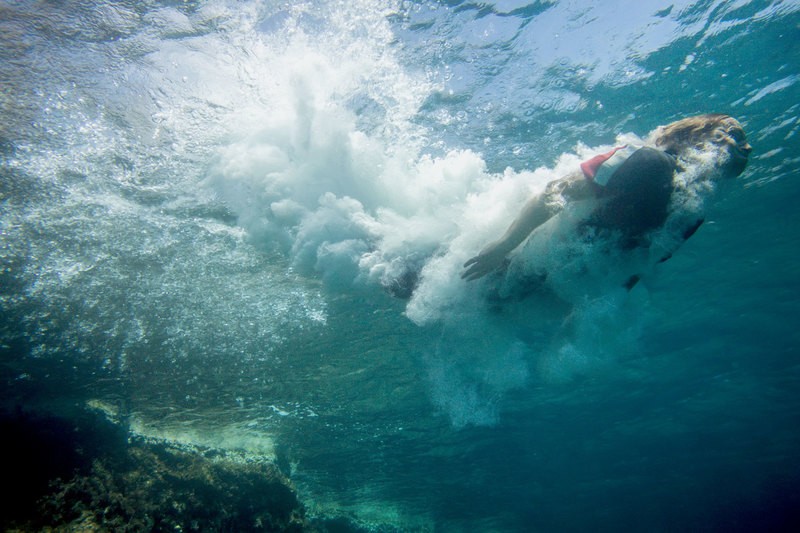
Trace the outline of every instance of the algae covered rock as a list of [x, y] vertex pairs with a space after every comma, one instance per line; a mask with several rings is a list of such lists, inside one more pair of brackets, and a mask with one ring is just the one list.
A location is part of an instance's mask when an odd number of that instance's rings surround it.
[[[115, 424], [90, 414], [68, 420], [57, 417], [16, 413], [5, 417], [7, 452], [13, 451], [9, 481], [25, 489], [17, 494], [18, 507], [3, 509], [4, 530], [114, 531], [305, 531], [310, 529], [305, 517], [305, 511], [290, 482], [274, 463], [222, 452], [136, 437], [124, 438], [124, 430]], [[11, 450], [9, 442], [20, 444]]]

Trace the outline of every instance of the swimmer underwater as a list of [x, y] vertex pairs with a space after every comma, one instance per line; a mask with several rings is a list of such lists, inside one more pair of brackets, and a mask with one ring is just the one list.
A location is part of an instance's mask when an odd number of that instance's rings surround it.
[[[468, 281], [477, 280], [508, 265], [508, 256], [538, 228], [572, 203], [589, 200], [597, 203], [578, 227], [582, 231], [610, 231], [619, 234], [621, 248], [628, 249], [651, 246], [651, 233], [662, 227], [675, 206], [674, 197], [684, 181], [689, 168], [700, 169], [701, 175], [691, 177], [692, 181], [736, 177], [744, 171], [752, 148], [748, 143], [743, 129], [737, 120], [725, 114], [704, 114], [683, 119], [656, 129], [648, 145], [635, 150], [623, 161], [626, 146], [621, 146], [583, 162], [575, 172], [548, 184], [544, 192], [530, 199], [502, 237], [484, 247], [479, 254], [466, 261], [461, 277]], [[682, 222], [679, 238], [671, 249], [664, 250], [659, 262], [666, 261], [680, 244], [693, 235], [703, 222], [703, 218], [698, 215]], [[614, 160], [621, 162], [604, 184], [599, 178], [601, 170], [606, 170]], [[633, 275], [624, 285], [630, 290], [640, 278]], [[701, 160], [706, 161], [705, 165], [695, 164]]]

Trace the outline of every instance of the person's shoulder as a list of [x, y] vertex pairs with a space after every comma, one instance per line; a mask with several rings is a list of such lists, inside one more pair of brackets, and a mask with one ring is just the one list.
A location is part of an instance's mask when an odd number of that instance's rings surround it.
[[578, 170], [548, 184], [545, 194], [558, 194], [570, 200], [580, 200], [590, 198], [596, 195], [598, 187], [593, 181], [588, 179]]

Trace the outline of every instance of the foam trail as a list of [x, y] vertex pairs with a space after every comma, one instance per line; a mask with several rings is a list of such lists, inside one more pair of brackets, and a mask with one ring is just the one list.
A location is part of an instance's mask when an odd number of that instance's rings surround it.
[[[408, 296], [418, 275], [421, 282], [411, 299], [407, 315], [420, 325], [434, 324], [475, 292], [458, 277], [460, 265], [508, 221], [504, 215], [552, 177], [551, 170], [491, 175], [479, 154], [465, 150], [453, 150], [438, 156], [426, 155], [414, 139], [423, 137], [425, 132], [409, 123], [407, 114], [384, 114], [385, 127], [378, 131], [359, 126], [359, 116], [349, 107], [353, 99], [373, 98], [361, 91], [361, 82], [378, 66], [387, 70], [377, 92], [392, 92], [385, 79], [408, 79], [387, 50], [379, 63], [365, 56], [332, 54], [324, 43], [318, 46], [298, 36], [282, 57], [271, 60], [266, 52], [261, 59], [274, 64], [268, 69], [273, 75], [258, 108], [250, 108], [242, 119], [240, 133], [220, 151], [206, 182], [238, 216], [239, 222], [258, 246], [279, 248], [288, 255], [295, 270], [321, 277], [331, 289], [346, 291], [355, 284]], [[432, 400], [457, 426], [494, 423], [497, 416], [497, 398], [525, 382], [528, 372], [524, 346], [502, 329], [494, 333], [490, 325], [484, 328], [496, 342], [484, 344], [481, 352], [467, 350], [469, 338], [450, 342], [452, 336], [445, 331], [438, 351], [422, 354], [428, 368]], [[434, 88], [417, 80], [400, 87], [403, 94], [394, 99], [421, 103]], [[486, 320], [479, 313], [473, 317], [478, 322]], [[503, 346], [504, 354], [498, 357], [497, 346]]]
[[[433, 156], [424, 146], [425, 130], [412, 121], [425, 99], [439, 89], [416, 74], [407, 72], [392, 50], [393, 37], [384, 17], [372, 7], [364, 11], [356, 33], [345, 16], [326, 19], [331, 28], [311, 40], [299, 27], [285, 34], [288, 42], [255, 38], [251, 53], [252, 88], [260, 97], [235, 115], [239, 131], [220, 151], [206, 182], [233, 210], [254, 243], [266, 248], [278, 248], [288, 255], [293, 267], [306, 275], [321, 277], [331, 290], [348, 291], [355, 286], [380, 289], [408, 298], [405, 315], [419, 326], [441, 329], [439, 345], [425, 354], [434, 402], [458, 425], [494, 423], [499, 401], [507, 391], [524, 385], [535, 371], [538, 378], [563, 381], [597, 366], [596, 362], [630, 351], [635, 334], [606, 335], [593, 325], [603, 323], [611, 332], [634, 332], [643, 319], [627, 309], [633, 300], [641, 307], [647, 298], [630, 299], [621, 287], [632, 274], [646, 274], [654, 262], [647, 251], [621, 253], [609, 239], [577, 239], [574, 227], [585, 214], [580, 207], [568, 209], [536, 231], [532, 238], [511, 255], [508, 270], [469, 284], [460, 278], [463, 263], [505, 230], [528, 198], [544, 190], [547, 183], [577, 169], [580, 161], [614, 147], [577, 145], [574, 153], [562, 154], [552, 168], [491, 173], [478, 152], [455, 149]], [[682, 201], [688, 211], [696, 208], [691, 196], [703, 188], [687, 187]], [[615, 144], [642, 145], [648, 142], [629, 134], [617, 137]]]

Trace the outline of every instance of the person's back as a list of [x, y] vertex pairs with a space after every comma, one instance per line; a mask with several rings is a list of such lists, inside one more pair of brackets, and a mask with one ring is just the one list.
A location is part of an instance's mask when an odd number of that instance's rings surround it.
[[673, 189], [673, 177], [676, 167], [674, 158], [660, 150], [644, 147], [633, 153], [611, 176], [606, 185], [596, 187], [597, 193], [604, 201], [593, 213], [585, 225], [618, 231], [622, 234], [624, 247], [630, 248], [641, 244], [647, 232], [662, 226], [666, 219]]

